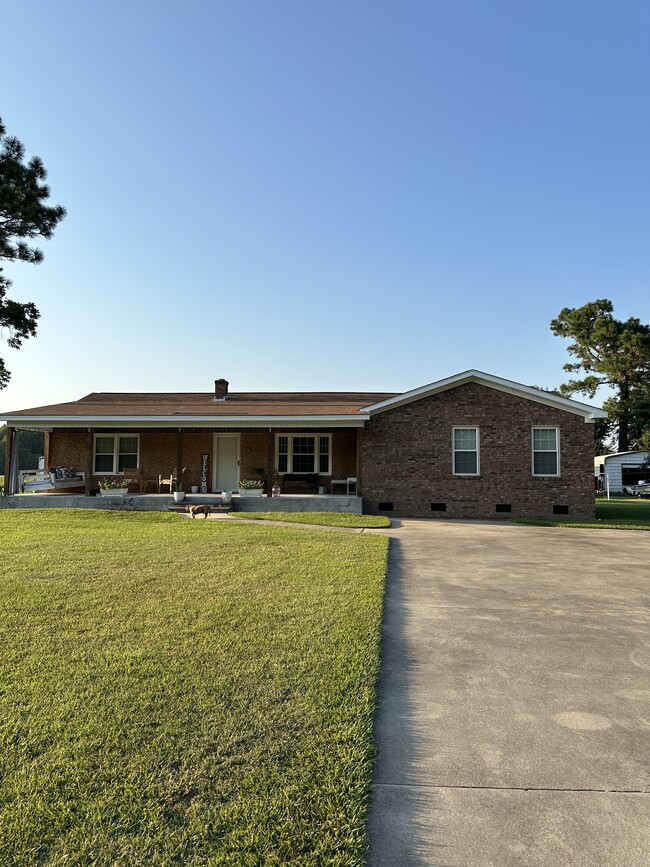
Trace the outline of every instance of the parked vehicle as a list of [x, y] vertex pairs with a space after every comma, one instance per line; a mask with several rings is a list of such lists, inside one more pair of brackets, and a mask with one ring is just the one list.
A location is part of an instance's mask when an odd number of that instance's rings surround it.
[[640, 497], [645, 496], [650, 496], [650, 481], [640, 480], [638, 484], [634, 485], [624, 486], [623, 491], [627, 494]]

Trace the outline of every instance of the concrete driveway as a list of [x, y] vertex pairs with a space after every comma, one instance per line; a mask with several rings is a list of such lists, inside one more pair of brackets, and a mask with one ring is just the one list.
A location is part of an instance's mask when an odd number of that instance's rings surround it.
[[397, 522], [391, 542], [376, 733], [378, 754], [371, 801], [369, 867], [513, 865], [584, 865], [590, 867], [649, 865], [650, 857], [650, 532], [579, 530], [478, 523], [442, 523], [413, 520]]

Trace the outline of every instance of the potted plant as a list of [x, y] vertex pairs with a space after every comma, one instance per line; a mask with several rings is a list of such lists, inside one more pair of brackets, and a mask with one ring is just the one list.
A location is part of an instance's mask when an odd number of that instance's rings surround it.
[[125, 479], [119, 475], [118, 477], [102, 477], [99, 481], [100, 496], [128, 496], [128, 486], [135, 481], [131, 479]]
[[183, 487], [183, 478], [187, 468], [183, 467], [179, 475], [175, 480], [175, 489], [173, 495], [174, 502], [182, 502], [185, 497], [185, 493]]
[[260, 479], [241, 479], [238, 484], [240, 497], [261, 497], [264, 486], [264, 481]]
[[255, 478], [243, 479], [238, 482], [240, 497], [261, 497], [265, 484], [266, 470], [262, 467], [248, 468], [247, 472]]

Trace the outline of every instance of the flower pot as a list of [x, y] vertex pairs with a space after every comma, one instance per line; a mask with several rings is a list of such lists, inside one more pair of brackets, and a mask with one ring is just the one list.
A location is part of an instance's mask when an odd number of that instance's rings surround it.
[[104, 489], [100, 488], [100, 495], [106, 497], [114, 496], [115, 497], [124, 497], [128, 495], [128, 488], [124, 488]]
[[178, 503], [183, 502], [183, 501], [185, 497], [185, 492], [183, 491], [174, 491], [173, 496], [174, 502]]
[[194, 494], [198, 494], [199, 490], [199, 486], [197, 485], [193, 485], [195, 486], [191, 486], [191, 493]]
[[263, 488], [258, 488], [256, 489], [240, 489], [239, 494], [241, 498], [249, 498], [256, 497], [258, 498], [262, 496]]

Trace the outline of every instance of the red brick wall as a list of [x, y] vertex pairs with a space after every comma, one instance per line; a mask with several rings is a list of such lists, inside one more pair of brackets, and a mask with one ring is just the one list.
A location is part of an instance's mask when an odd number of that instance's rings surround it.
[[[332, 444], [332, 478], [339, 479], [357, 476], [357, 465], [356, 444], [357, 430], [353, 429], [341, 429], [333, 431]], [[336, 491], [340, 493], [340, 487]]]
[[[177, 467], [177, 432], [158, 431], [149, 429], [140, 432], [140, 463], [142, 470], [142, 480], [157, 480], [159, 475], [168, 479]], [[148, 487], [148, 491], [152, 491], [153, 487]]]
[[194, 432], [185, 432], [183, 436], [183, 466], [187, 468], [183, 480], [184, 490], [189, 491], [192, 486], [200, 486], [201, 476], [201, 462], [203, 454], [209, 454], [208, 467], [208, 491], [212, 490], [213, 450], [213, 436], [210, 430]]
[[[329, 488], [329, 478], [343, 478], [356, 475], [356, 430], [339, 430], [332, 431], [332, 462], [330, 475], [322, 477], [322, 484]], [[253, 430], [246, 430], [241, 433], [241, 478], [252, 478], [251, 468], [261, 467], [265, 468], [268, 478], [275, 470], [274, 463], [269, 467], [268, 454], [268, 430], [257, 431]], [[297, 433], [293, 430], [273, 429], [272, 460], [275, 461], [275, 446], [276, 436], [285, 433]], [[331, 432], [325, 429], [318, 431], [308, 431], [315, 434]]]
[[[364, 511], [377, 514], [380, 502], [393, 502], [394, 510], [386, 514], [429, 517], [507, 518], [508, 514], [496, 513], [496, 504], [511, 504], [511, 516], [551, 516], [555, 505], [567, 505], [571, 516], [594, 517], [593, 426], [581, 417], [474, 383], [469, 383], [374, 416], [364, 429], [362, 454]], [[560, 428], [560, 478], [532, 477], [531, 427], [540, 425]], [[452, 474], [452, 430], [453, 426], [477, 426], [480, 430], [480, 477], [459, 477]], [[431, 503], [446, 503], [446, 512], [432, 512]]]
[[[178, 433], [174, 431], [145, 429], [131, 432], [140, 434], [140, 461], [143, 481], [149, 479], [157, 480], [159, 474], [167, 478], [177, 467], [177, 453]], [[212, 489], [214, 449], [214, 432], [209, 430], [183, 432], [183, 458], [182, 465], [186, 470], [183, 480], [184, 490], [189, 490], [191, 486], [200, 484], [201, 456], [205, 453], [209, 454], [208, 477], [208, 490]], [[49, 466], [69, 466], [79, 470], [85, 470], [87, 465], [86, 446], [88, 433], [84, 430], [60, 429], [51, 433]], [[227, 431], [240, 434], [240, 478], [252, 478], [252, 468], [264, 468], [270, 479], [268, 456], [268, 429], [254, 430]], [[332, 437], [332, 478], [343, 478], [356, 475], [356, 430], [334, 430]], [[91, 484], [96, 487], [99, 477], [92, 477]], [[323, 477], [323, 482], [327, 487], [329, 477]], [[273, 446], [275, 447], [275, 428]]]
[[267, 476], [271, 482], [268, 464], [268, 430], [249, 430], [242, 431], [240, 442], [240, 479], [252, 479], [260, 477], [251, 470], [264, 468]]
[[69, 467], [78, 471], [85, 471], [87, 466], [86, 454], [87, 432], [82, 430], [74, 429], [53, 430], [50, 436], [50, 446], [47, 460], [46, 469], [50, 466], [62, 466]]
[[[145, 430], [140, 432], [136, 431], [127, 431], [127, 433], [140, 433], [140, 461], [143, 481], [149, 479], [157, 480], [160, 474], [167, 479], [177, 466], [177, 432]], [[49, 466], [66, 466], [85, 471], [87, 466], [87, 431], [77, 429], [55, 429], [50, 436]], [[91, 486], [97, 486], [100, 477], [91, 476]]]

